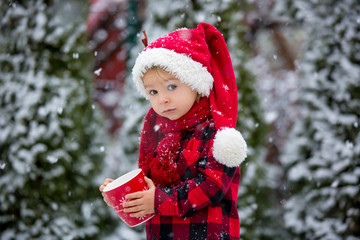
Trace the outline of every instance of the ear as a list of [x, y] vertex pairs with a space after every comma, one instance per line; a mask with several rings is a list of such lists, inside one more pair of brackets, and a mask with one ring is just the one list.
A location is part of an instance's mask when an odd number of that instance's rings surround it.
[[236, 167], [240, 165], [245, 159], [247, 155], [247, 145], [245, 141], [240, 132], [233, 128], [225, 128], [218, 131], [215, 135], [213, 146], [213, 156], [219, 163], [223, 164], [228, 167]]

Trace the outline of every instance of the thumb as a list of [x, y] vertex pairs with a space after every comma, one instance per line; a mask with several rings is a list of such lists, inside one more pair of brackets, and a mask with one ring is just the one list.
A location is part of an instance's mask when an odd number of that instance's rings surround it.
[[149, 189], [154, 188], [155, 188], [155, 186], [152, 180], [149, 178], [145, 176], [144, 179]]

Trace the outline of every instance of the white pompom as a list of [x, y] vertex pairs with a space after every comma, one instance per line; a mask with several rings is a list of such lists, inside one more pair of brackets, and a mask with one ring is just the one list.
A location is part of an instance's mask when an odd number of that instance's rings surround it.
[[215, 136], [213, 147], [213, 156], [219, 163], [223, 164], [228, 167], [236, 167], [240, 165], [245, 159], [247, 155], [247, 145], [245, 141], [240, 132], [233, 128], [224, 128], [217, 132]]

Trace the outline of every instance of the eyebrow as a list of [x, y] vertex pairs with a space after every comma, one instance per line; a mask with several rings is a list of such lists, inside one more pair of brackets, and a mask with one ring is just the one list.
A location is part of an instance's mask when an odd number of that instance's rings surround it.
[[[173, 79], [174, 78], [170, 79], [164, 79], [163, 81], [167, 82], [172, 81], [174, 81], [181, 82], [181, 81], [175, 78]], [[144, 88], [146, 89], [147, 88], [151, 88], [154, 86], [151, 84], [144, 84]]]

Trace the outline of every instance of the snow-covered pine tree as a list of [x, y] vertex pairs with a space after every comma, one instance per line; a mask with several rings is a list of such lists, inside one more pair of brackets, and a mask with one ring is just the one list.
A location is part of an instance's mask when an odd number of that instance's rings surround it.
[[[164, 0], [149, 0], [147, 4], [147, 15], [143, 28], [146, 32], [150, 42], [163, 35], [182, 27], [195, 28], [200, 21], [207, 22], [214, 25], [223, 33], [229, 48], [238, 82], [239, 96], [239, 117], [238, 126], [248, 143], [249, 151], [247, 160], [242, 166], [242, 181], [240, 185], [239, 204], [239, 213], [241, 217], [241, 239], [274, 239], [279, 237], [279, 217], [275, 195], [275, 188], [273, 172], [268, 170], [273, 168], [264, 162], [262, 153], [264, 140], [266, 133], [266, 126], [264, 122], [259, 100], [255, 88], [255, 79], [253, 75], [245, 66], [246, 61], [251, 57], [250, 48], [244, 40], [244, 35], [248, 29], [242, 22], [244, 12], [252, 7], [251, 1], [225, 1], [185, 0], [168, 1]], [[121, 161], [134, 163], [141, 126], [141, 121], [149, 106], [138, 95], [129, 75], [129, 79], [127, 83], [122, 107], [125, 119], [120, 135], [120, 139], [127, 139], [119, 145], [127, 156]], [[129, 64], [130, 70], [136, 58], [143, 47], [139, 35], [139, 48], [132, 48], [133, 57]]]
[[36, 0], [32, 1], [11, 1], [1, 0], [0, 5], [0, 167], [0, 236], [1, 240], [16, 239], [100, 239], [101, 233], [112, 227], [111, 222], [105, 222], [109, 217], [110, 209], [105, 208], [98, 190], [97, 176], [101, 172], [106, 141], [106, 136], [101, 124], [101, 119], [91, 100], [92, 79], [90, 59], [85, 32], [85, 22], [87, 3], [81, 0], [53, 1]]
[[302, 21], [309, 32], [300, 67], [302, 75], [301, 97], [302, 117], [295, 125], [282, 157], [282, 161], [286, 168], [289, 196], [285, 206], [286, 213], [284, 219], [287, 228], [293, 235], [292, 239], [344, 239], [349, 240], [360, 239], [360, 99], [360, 20], [359, 16], [360, 6], [357, 0], [338, 1], [334, 0], [324, 1], [289, 1], [283, 12], [292, 13], [293, 20]]

